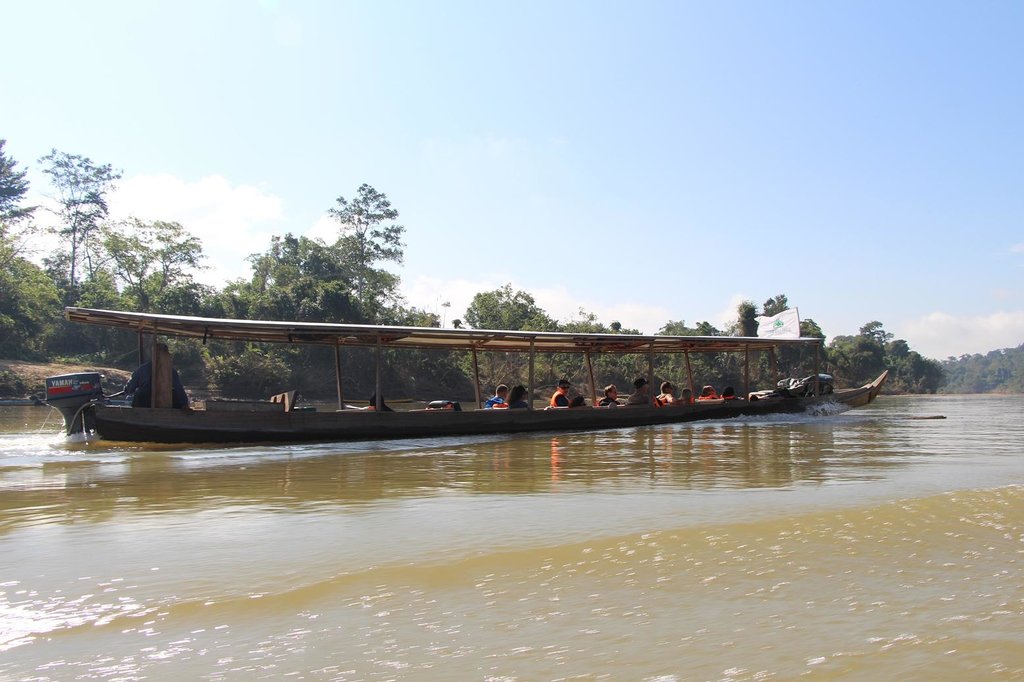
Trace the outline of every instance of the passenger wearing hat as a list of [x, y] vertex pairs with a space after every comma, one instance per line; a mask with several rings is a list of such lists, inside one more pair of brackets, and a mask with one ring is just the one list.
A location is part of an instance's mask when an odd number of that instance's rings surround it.
[[651, 405], [651, 400], [647, 378], [640, 376], [634, 382], [635, 391], [627, 398], [626, 405]]
[[563, 378], [558, 381], [556, 390], [551, 397], [549, 407], [555, 408], [558, 407], [570, 407], [570, 401], [567, 394], [571, 385], [567, 378]]

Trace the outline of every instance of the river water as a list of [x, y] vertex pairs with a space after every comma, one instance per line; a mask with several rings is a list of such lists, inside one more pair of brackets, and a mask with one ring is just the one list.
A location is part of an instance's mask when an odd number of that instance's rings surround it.
[[872, 406], [824, 417], [784, 416], [585, 433], [344, 444], [202, 448], [65, 444], [57, 434], [60, 416], [46, 408], [0, 408], [0, 680], [561, 680], [1011, 679], [1024, 677], [1024, 397], [882, 397]]

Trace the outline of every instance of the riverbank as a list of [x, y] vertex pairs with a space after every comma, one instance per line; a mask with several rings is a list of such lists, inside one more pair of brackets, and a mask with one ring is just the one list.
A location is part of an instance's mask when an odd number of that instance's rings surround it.
[[123, 369], [71, 363], [36, 363], [18, 360], [0, 359], [0, 399], [29, 398], [34, 395], [43, 398], [45, 391], [45, 378], [52, 376], [81, 372], [100, 372], [104, 378], [104, 388], [109, 392], [116, 390], [130, 379], [131, 372]]

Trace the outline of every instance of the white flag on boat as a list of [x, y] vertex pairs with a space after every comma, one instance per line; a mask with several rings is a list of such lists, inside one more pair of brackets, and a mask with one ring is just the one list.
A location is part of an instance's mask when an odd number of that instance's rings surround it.
[[758, 327], [758, 336], [766, 338], [800, 338], [800, 328], [798, 308], [787, 309], [776, 315], [768, 317], [757, 317]]

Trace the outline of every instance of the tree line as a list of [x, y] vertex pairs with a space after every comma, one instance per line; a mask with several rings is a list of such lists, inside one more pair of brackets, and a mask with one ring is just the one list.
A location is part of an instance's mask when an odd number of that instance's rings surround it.
[[951, 357], [941, 363], [946, 380], [942, 390], [947, 393], [1024, 393], [1024, 344], [1014, 348], [995, 350], [984, 355], [976, 354]]
[[[203, 260], [202, 242], [177, 221], [110, 218], [107, 200], [123, 173], [109, 165], [54, 149], [37, 161], [50, 182], [56, 226], [48, 229], [58, 244], [37, 263], [28, 257], [31, 241], [44, 230], [36, 223], [42, 208], [27, 205], [28, 172], [4, 152], [5, 141], [0, 139], [0, 357], [40, 361], [64, 360], [129, 368], [138, 362], [135, 336], [115, 330], [66, 323], [61, 315], [64, 305], [197, 316], [440, 327], [439, 315], [406, 305], [399, 292], [399, 278], [383, 266], [403, 264], [405, 227], [385, 194], [364, 183], [350, 197], [338, 196], [326, 211], [339, 227], [333, 242], [286, 233], [272, 238], [267, 250], [247, 256], [251, 274], [215, 288], [195, 281]], [[334, 356], [331, 348], [167, 339], [179, 371], [191, 390], [232, 397], [262, 396], [297, 387], [309, 398], [328, 398], [334, 394]], [[890, 367], [890, 392], [935, 392], [943, 383], [943, 368], [920, 355], [872, 321], [855, 336], [836, 336], [818, 359], [820, 369], [834, 374], [839, 384], [862, 384]], [[496, 329], [638, 334], [615, 321], [605, 324], [583, 309], [566, 322], [553, 319], [529, 293], [506, 286], [477, 294], [455, 326]], [[466, 400], [473, 395], [471, 361], [467, 354], [405, 351], [387, 357], [384, 380], [389, 395], [421, 398], [452, 397]], [[668, 321], [657, 333], [677, 335], [756, 335], [758, 314], [773, 315], [789, 307], [788, 297], [780, 293], [758, 306], [749, 300], [738, 305], [736, 321], [722, 330], [706, 322]], [[693, 354], [689, 365], [697, 383], [743, 386], [743, 358], [727, 354]], [[483, 391], [498, 383], [525, 383], [526, 359], [515, 354], [480, 353], [479, 365]], [[646, 355], [594, 357], [596, 380], [631, 388], [633, 378], [648, 371]], [[547, 386], [565, 375], [582, 387], [587, 379], [582, 357], [556, 354], [539, 357], [535, 369], [538, 382]], [[374, 364], [369, 350], [351, 349], [342, 354], [348, 394], [359, 397], [372, 391]], [[778, 373], [789, 376], [812, 373], [815, 359], [786, 348], [778, 357]], [[655, 357], [655, 376], [684, 386], [688, 372], [682, 357]], [[775, 383], [767, 357], [754, 357], [753, 378], [758, 388]], [[801, 335], [826, 338], [813, 319], [801, 320]]]

